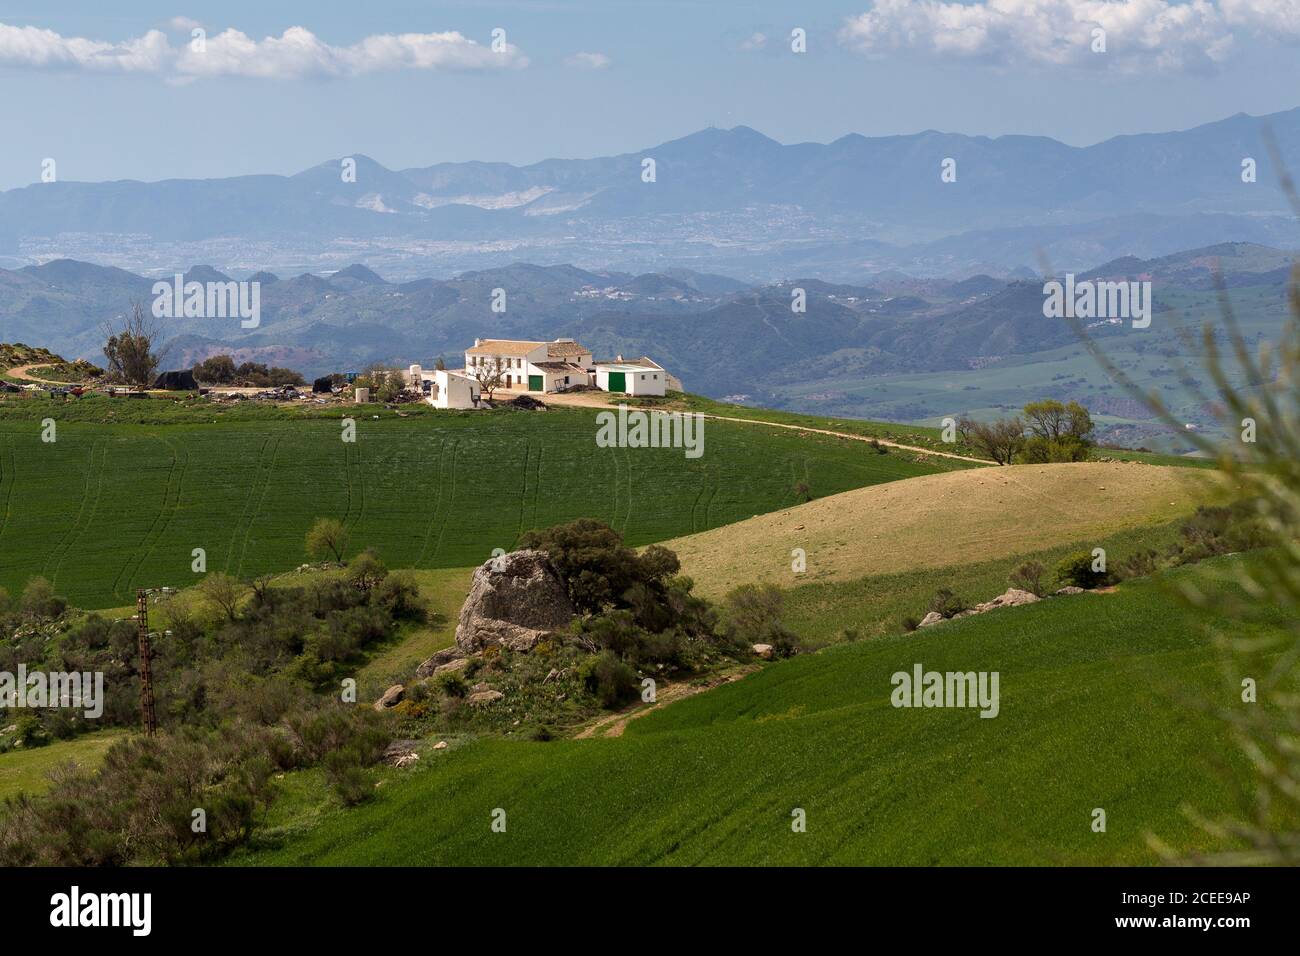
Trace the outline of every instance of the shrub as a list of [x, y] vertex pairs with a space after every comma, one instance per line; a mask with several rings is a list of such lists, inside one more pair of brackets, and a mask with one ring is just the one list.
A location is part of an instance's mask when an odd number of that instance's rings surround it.
[[758, 585], [746, 584], [733, 589], [724, 599], [725, 635], [732, 645], [746, 650], [759, 643], [772, 645], [774, 657], [788, 657], [800, 652], [803, 647], [799, 637], [785, 627], [781, 619], [784, 607], [784, 594], [773, 584]]
[[1158, 556], [1156, 552], [1148, 549], [1129, 556], [1119, 563], [1116, 569], [1117, 576], [1122, 580], [1146, 577], [1155, 573], [1158, 567]]
[[1104, 586], [1112, 580], [1108, 571], [1093, 571], [1094, 557], [1090, 552], [1078, 552], [1062, 559], [1057, 565], [1054, 573], [1059, 586], [1072, 586], [1088, 589]]
[[23, 590], [19, 603], [22, 613], [29, 618], [37, 620], [51, 620], [57, 618], [66, 610], [67, 604], [66, 600], [56, 594], [52, 584], [45, 577], [37, 576], [28, 580]]
[[605, 650], [584, 660], [579, 668], [579, 677], [585, 687], [605, 709], [611, 709], [636, 698], [638, 686], [637, 673], [611, 650]]
[[967, 608], [967, 604], [949, 588], [941, 588], [933, 596], [928, 606], [927, 611], [938, 613], [945, 618], [950, 618]]
[[435, 677], [434, 682], [440, 692], [444, 697], [463, 698], [467, 696], [468, 690], [468, 685], [464, 677], [456, 671], [445, 671]]
[[1046, 570], [1041, 563], [1034, 561], [1028, 561], [1016, 568], [1009, 576], [1009, 582], [1012, 586], [1029, 592], [1041, 597], [1045, 592], [1043, 581]]

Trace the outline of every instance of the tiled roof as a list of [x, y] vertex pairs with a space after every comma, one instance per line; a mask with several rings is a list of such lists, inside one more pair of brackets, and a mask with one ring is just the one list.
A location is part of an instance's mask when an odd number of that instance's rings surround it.
[[531, 363], [536, 367], [547, 371], [558, 372], [573, 372], [586, 374], [587, 370], [573, 363], [563, 362], [545, 362]]
[[586, 348], [575, 342], [551, 342], [547, 344], [548, 359], [559, 359], [590, 354], [591, 350]]
[[466, 354], [473, 355], [522, 355], [534, 349], [548, 343], [536, 341], [516, 340], [501, 340], [485, 339], [479, 345], [466, 349]]

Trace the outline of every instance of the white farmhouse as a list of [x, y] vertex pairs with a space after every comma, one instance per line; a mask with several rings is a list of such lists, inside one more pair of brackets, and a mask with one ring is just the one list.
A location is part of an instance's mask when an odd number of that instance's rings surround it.
[[472, 377], [484, 369], [490, 369], [500, 363], [503, 389], [510, 391], [551, 392], [576, 385], [591, 385], [592, 352], [571, 339], [559, 339], [549, 342], [518, 340], [476, 339], [475, 346], [467, 350], [465, 372]]
[[502, 391], [546, 393], [566, 390], [575, 386], [596, 387], [605, 391], [633, 395], [664, 396], [669, 387], [681, 389], [662, 367], [647, 357], [626, 360], [620, 355], [613, 361], [596, 361], [591, 350], [571, 339], [563, 338], [550, 341], [476, 339], [474, 346], [466, 350], [464, 375], [472, 379], [499, 366]]

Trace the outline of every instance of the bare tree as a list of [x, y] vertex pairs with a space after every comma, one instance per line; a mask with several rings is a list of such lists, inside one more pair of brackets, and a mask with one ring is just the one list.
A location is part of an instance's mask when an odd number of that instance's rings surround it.
[[503, 387], [504, 369], [500, 357], [494, 357], [491, 361], [478, 365], [473, 366], [473, 377], [478, 383], [486, 399], [491, 400], [494, 391]]
[[1010, 465], [1024, 444], [1024, 425], [1021, 419], [1017, 418], [998, 420], [990, 423], [978, 422], [971, 422], [969, 428], [969, 440], [972, 445], [1000, 465]]
[[149, 317], [142, 303], [134, 302], [130, 316], [106, 324], [104, 330], [106, 341], [103, 348], [108, 374], [111, 379], [129, 385], [144, 388], [152, 384], [167, 350], [158, 347], [162, 334], [161, 326]]

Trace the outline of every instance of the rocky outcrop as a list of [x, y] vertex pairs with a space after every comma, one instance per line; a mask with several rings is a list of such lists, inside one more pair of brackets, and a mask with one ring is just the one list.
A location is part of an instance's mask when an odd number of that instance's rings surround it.
[[454, 645], [439, 651], [419, 665], [416, 671], [416, 677], [422, 679], [430, 677], [442, 666], [465, 658], [465, 653], [458, 647]]
[[474, 571], [469, 595], [462, 608], [456, 632], [456, 644], [461, 656], [476, 653], [493, 644], [516, 651], [527, 652], [543, 639], [555, 636], [568, 625], [576, 613], [564, 585], [545, 553], [537, 550], [520, 550], [491, 559]]
[[504, 698], [505, 695], [500, 691], [488, 689], [476, 692], [471, 694], [468, 698], [468, 703], [473, 706], [481, 706], [493, 703]]
[[396, 684], [389, 687], [381, 697], [375, 702], [374, 709], [377, 711], [382, 711], [396, 706], [404, 697], [404, 686], [400, 684]]
[[945, 618], [937, 612], [929, 612], [920, 622], [918, 627], [929, 627], [947, 620], [954, 620], [985, 613], [999, 608], [1018, 606], [1035, 603], [1043, 599], [1031, 592], [1015, 588], [1011, 588], [998, 597], [957, 613], [950, 618]]
[[768, 660], [772, 659], [774, 651], [772, 644], [759, 643], [752, 646], [753, 653], [762, 659]]

